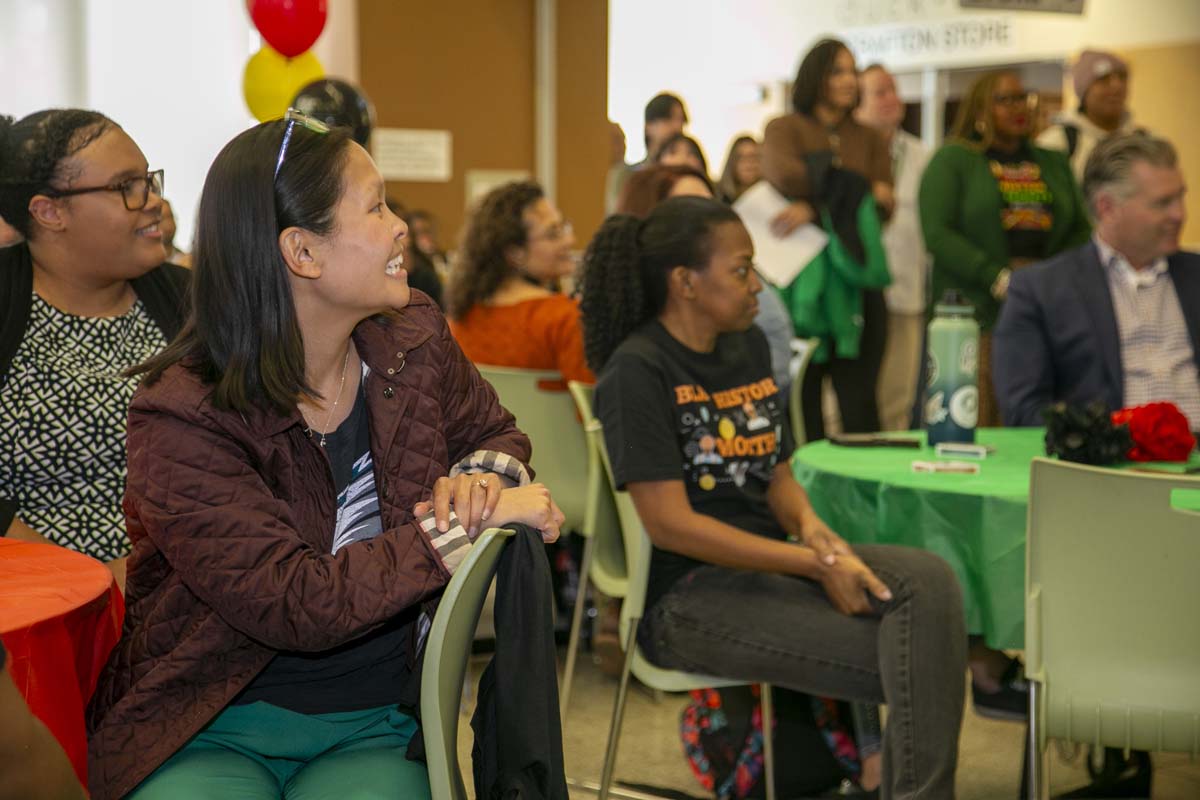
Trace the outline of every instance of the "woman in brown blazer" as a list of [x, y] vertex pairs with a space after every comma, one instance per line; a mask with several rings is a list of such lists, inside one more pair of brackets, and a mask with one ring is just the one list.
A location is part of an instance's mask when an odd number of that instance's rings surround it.
[[[822, 179], [830, 166], [857, 172], [868, 180], [881, 214], [886, 218], [894, 207], [891, 158], [886, 144], [878, 133], [856, 122], [851, 114], [858, 100], [857, 73], [853, 56], [843, 42], [827, 38], [814, 46], [802, 60], [793, 88], [793, 113], [770, 121], [765, 131], [763, 146], [763, 176], [793, 203], [774, 221], [773, 230], [780, 237], [815, 219], [820, 203]], [[886, 344], [886, 307], [880, 290], [863, 290], [863, 327], [859, 357], [851, 359], [832, 356], [826, 364], [810, 364], [804, 380], [803, 400], [806, 429], [810, 439], [824, 438], [820, 401], [824, 375], [832, 376], [845, 432], [874, 432], [880, 427], [875, 388]]]

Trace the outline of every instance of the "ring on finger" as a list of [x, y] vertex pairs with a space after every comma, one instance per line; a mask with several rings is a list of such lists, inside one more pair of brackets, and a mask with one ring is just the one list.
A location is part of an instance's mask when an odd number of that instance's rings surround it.
[[479, 487], [486, 489], [488, 485], [488, 480], [484, 478], [479, 478], [476, 483]]

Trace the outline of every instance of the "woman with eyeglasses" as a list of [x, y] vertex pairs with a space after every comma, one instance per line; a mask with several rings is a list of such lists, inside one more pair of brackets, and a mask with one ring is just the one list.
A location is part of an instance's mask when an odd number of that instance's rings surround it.
[[577, 380], [592, 384], [594, 377], [585, 363], [577, 300], [560, 292], [560, 282], [575, 270], [573, 229], [536, 183], [518, 182], [501, 186], [487, 194], [472, 213], [464, 231], [456, 262], [452, 266], [444, 295], [451, 329], [467, 357], [477, 364], [558, 371], [565, 381]]
[[[923, 174], [917, 200], [925, 243], [933, 258], [932, 295], [935, 302], [949, 289], [960, 289], [972, 303], [981, 331], [978, 359], [979, 427], [1000, 426], [990, 367], [991, 331], [1006, 293], [1010, 272], [1085, 242], [1091, 230], [1082, 198], [1065, 155], [1035, 146], [1031, 140], [1036, 101], [1015, 72], [993, 72], [976, 79], [963, 98], [946, 144], [934, 153]], [[982, 716], [1019, 721], [1027, 716], [1028, 692], [1020, 660], [988, 647], [981, 636], [971, 636], [969, 654], [974, 707]]]
[[734, 140], [729, 149], [717, 187], [721, 198], [725, 202], [732, 204], [749, 188], [762, 179], [762, 164], [761, 145], [753, 136], [741, 135]]
[[121, 505], [126, 465], [126, 412], [136, 384], [124, 371], [161, 350], [181, 327], [187, 270], [166, 264], [161, 232], [163, 172], [150, 172], [143, 152], [119, 125], [99, 113], [77, 109], [43, 110], [17, 121], [0, 116], [0, 212], [8, 246], [0, 250], [0, 535], [62, 545], [106, 562], [123, 588], [128, 545]]
[[1002, 71], [983, 75], [972, 84], [962, 101], [945, 145], [935, 152], [922, 177], [918, 200], [921, 223], [927, 248], [932, 255], [932, 296], [935, 303], [947, 289], [960, 289], [971, 302], [982, 331], [979, 364], [979, 425], [986, 428], [1001, 425], [990, 374], [990, 333], [1004, 300], [1011, 271], [1084, 243], [1091, 232], [1083, 199], [1064, 155], [1035, 146], [1031, 139], [1036, 113], [1036, 96], [1025, 90], [1017, 73]]
[[[226, 144], [207, 175], [199, 207], [192, 282], [193, 308], [180, 335], [167, 349], [137, 369], [145, 377], [130, 406], [126, 522], [133, 542], [123, 634], [99, 680], [88, 714], [90, 789], [93, 800], [224, 797], [325, 799], [429, 797], [425, 764], [407, 757], [416, 735], [422, 647], [438, 597], [483, 527], [524, 524], [555, 541], [563, 518], [542, 485], [529, 483], [529, 442], [456, 345], [434, 303], [407, 285], [403, 241], [407, 226], [386, 206], [384, 178], [350, 133], [289, 112], [289, 117], [255, 126]], [[552, 684], [545, 705], [558, 722]], [[525, 553], [524, 535], [508, 547]]]

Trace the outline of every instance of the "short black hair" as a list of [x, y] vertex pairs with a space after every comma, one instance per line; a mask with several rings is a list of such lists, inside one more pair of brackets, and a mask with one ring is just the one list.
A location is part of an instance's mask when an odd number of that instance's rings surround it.
[[850, 50], [845, 43], [835, 38], [824, 38], [809, 50], [799, 66], [793, 87], [792, 100], [793, 111], [810, 117], [817, 104], [822, 100], [825, 93], [825, 85], [832, 70], [837, 56], [842, 50]]
[[668, 119], [672, 116], [674, 108], [678, 107], [683, 115], [684, 122], [688, 123], [688, 116], [682, 100], [676, 95], [664, 92], [656, 95], [645, 105], [644, 122], [648, 123], [659, 120]]

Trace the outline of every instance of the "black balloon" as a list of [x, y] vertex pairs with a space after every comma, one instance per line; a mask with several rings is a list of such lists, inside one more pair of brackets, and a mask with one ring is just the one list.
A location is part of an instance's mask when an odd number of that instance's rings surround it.
[[292, 107], [333, 127], [351, 128], [353, 139], [366, 148], [374, 123], [374, 108], [368, 97], [359, 89], [341, 79], [323, 78], [304, 86], [292, 101]]

